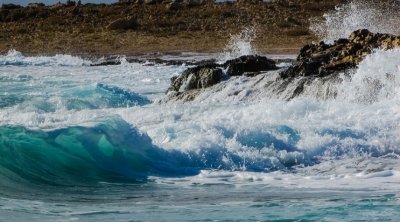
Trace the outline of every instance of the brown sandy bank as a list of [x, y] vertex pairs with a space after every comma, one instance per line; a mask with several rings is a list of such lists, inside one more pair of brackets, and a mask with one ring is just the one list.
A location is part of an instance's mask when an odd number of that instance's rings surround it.
[[253, 27], [256, 34], [253, 42], [260, 53], [296, 53], [301, 46], [317, 39], [308, 29], [310, 18], [320, 17], [328, 10], [332, 10], [341, 0], [326, 1], [320, 0], [275, 0], [269, 3], [260, 1], [241, 1], [233, 3], [216, 3], [205, 0], [186, 0], [175, 2], [168, 0], [136, 0], [108, 5], [80, 4], [72, 2], [68, 4], [59, 4], [51, 6], [33, 5], [26, 7], [17, 7], [10, 5], [3, 5], [0, 11], [0, 53], [13, 49], [26, 53], [39, 54], [47, 54], [64, 53], [102, 55], [117, 54], [125, 54], [187, 52], [217, 52], [222, 50], [229, 41], [230, 36], [241, 32], [244, 28]]

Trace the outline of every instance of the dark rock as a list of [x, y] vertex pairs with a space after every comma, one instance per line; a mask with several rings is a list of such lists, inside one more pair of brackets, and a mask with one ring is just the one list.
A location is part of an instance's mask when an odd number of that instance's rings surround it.
[[200, 89], [209, 87], [214, 85], [220, 82], [223, 78], [223, 74], [222, 69], [218, 68], [216, 64], [209, 64], [207, 65], [199, 66], [185, 70], [183, 73], [178, 76], [171, 79], [171, 84], [167, 92], [167, 93], [172, 91], [177, 92], [183, 92], [195, 89]]
[[400, 47], [400, 36], [396, 36], [388, 34], [372, 33], [365, 29], [359, 30], [352, 33], [348, 39], [340, 39], [331, 44], [327, 44], [323, 42], [316, 44], [310, 44], [303, 47], [298, 55], [296, 64], [280, 74], [282, 78], [286, 78], [300, 76], [317, 76], [321, 77], [329, 75], [336, 72], [356, 67], [363, 59], [375, 49], [380, 48], [385, 50]]
[[90, 66], [105, 66], [116, 65], [120, 65], [121, 63], [121, 61], [119, 60], [109, 60], [111, 61], [106, 61], [98, 63], [90, 64]]
[[242, 56], [236, 59], [231, 60], [227, 61], [224, 65], [227, 70], [227, 74], [231, 76], [239, 76], [244, 74], [245, 73], [249, 72], [253, 73], [255, 72], [266, 71], [275, 70], [277, 69], [276, 65], [274, 61], [263, 56], [249, 55], [245, 56]]

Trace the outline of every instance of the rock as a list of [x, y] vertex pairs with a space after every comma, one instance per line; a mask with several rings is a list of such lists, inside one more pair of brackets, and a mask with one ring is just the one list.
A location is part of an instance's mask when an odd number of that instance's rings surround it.
[[231, 76], [239, 76], [244, 74], [245, 73], [253, 73], [252, 76], [256, 72], [264, 71], [268, 71], [277, 69], [276, 65], [274, 61], [263, 56], [249, 55], [247, 56], [242, 56], [236, 59], [231, 60], [227, 61], [224, 65], [225, 68], [227, 68], [227, 74]]
[[400, 36], [396, 36], [388, 34], [373, 33], [365, 29], [354, 31], [347, 39], [340, 39], [331, 44], [327, 44], [323, 42], [316, 44], [310, 44], [303, 47], [298, 55], [296, 64], [280, 74], [282, 78], [286, 78], [300, 76], [317, 76], [321, 77], [329, 75], [336, 72], [356, 67], [363, 59], [375, 49], [380, 48], [386, 50], [398, 47], [400, 47]]
[[187, 69], [177, 77], [173, 77], [171, 80], [171, 84], [167, 92], [167, 93], [172, 92], [184, 92], [189, 91], [195, 89], [200, 89], [209, 87], [214, 85], [220, 82], [223, 78], [223, 74], [222, 69], [218, 68], [216, 64], [209, 64], [207, 65], [198, 66], [196, 67]]
[[139, 26], [135, 18], [131, 17], [125, 17], [127, 18], [122, 18], [115, 20], [108, 25], [107, 28], [107, 29], [112, 30], [123, 30], [134, 29], [134, 30], [138, 28]]

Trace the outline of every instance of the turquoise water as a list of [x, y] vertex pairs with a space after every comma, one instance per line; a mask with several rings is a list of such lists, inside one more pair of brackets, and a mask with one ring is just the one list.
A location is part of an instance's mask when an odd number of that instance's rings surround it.
[[[0, 221], [232, 221], [396, 221], [399, 216], [399, 190], [400, 178], [399, 163], [400, 125], [399, 74], [398, 50], [386, 52], [379, 51], [367, 58], [353, 74], [352, 80], [346, 79], [334, 86], [338, 93], [338, 98], [325, 99], [310, 93], [290, 101], [284, 100], [284, 90], [278, 95], [272, 85], [263, 84], [276, 78], [277, 73], [273, 72], [253, 78], [243, 77], [232, 78], [220, 88], [216, 87], [202, 93], [195, 101], [187, 103], [175, 102], [159, 103], [168, 87], [170, 78], [184, 70], [187, 66], [168, 66], [156, 64], [123, 63], [117, 66], [91, 67], [91, 61], [68, 55], [59, 55], [51, 57], [28, 57], [14, 51], [0, 57]], [[380, 81], [380, 87], [369, 91], [370, 83], [365, 78]], [[309, 90], [319, 90], [325, 86], [314, 83]], [[394, 78], [387, 80], [387, 73], [393, 74]]]

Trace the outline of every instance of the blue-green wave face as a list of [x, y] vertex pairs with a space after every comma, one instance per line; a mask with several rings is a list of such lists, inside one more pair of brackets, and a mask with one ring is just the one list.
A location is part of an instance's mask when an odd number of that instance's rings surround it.
[[[5, 95], [0, 95], [0, 108], [4, 108], [16, 106], [26, 109], [38, 110], [42, 112], [53, 112], [61, 108], [68, 110], [75, 110], [92, 109], [129, 107], [146, 105], [151, 103], [152, 101], [145, 97], [137, 93], [126, 90], [115, 86], [99, 83], [94, 86], [71, 86], [67, 88], [59, 90], [56, 92], [45, 92], [40, 96], [30, 94], [27, 89], [23, 89], [23, 86], [18, 86], [17, 83], [22, 85], [26, 83], [22, 82], [14, 82], [8, 85], [14, 85], [12, 89], [7, 89], [11, 91]], [[2, 82], [0, 86], [8, 83]], [[15, 89], [21, 87], [20, 91]]]
[[120, 119], [111, 119], [91, 127], [74, 126], [47, 132], [40, 130], [29, 130], [23, 127], [9, 126], [0, 126], [0, 175], [9, 179], [27, 181], [35, 183], [58, 184], [62, 185], [103, 181], [112, 182], [136, 182], [146, 180], [148, 175], [185, 175], [198, 173], [196, 168], [184, 168], [166, 152], [154, 146], [148, 136], [139, 132]]

